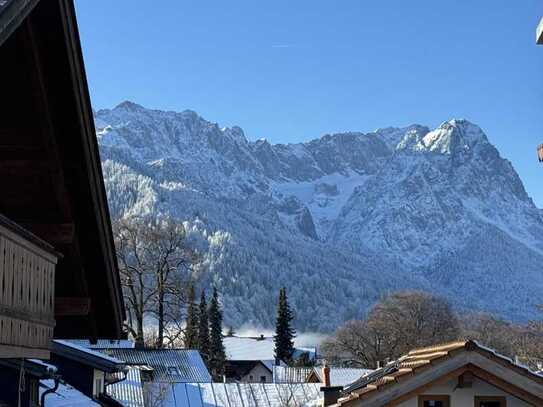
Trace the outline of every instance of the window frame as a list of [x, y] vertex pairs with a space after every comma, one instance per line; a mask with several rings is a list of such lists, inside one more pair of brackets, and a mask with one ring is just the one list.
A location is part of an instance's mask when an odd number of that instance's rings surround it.
[[180, 374], [179, 368], [176, 366], [168, 366], [167, 371], [168, 369], [168, 374], [171, 376], [179, 376]]
[[419, 395], [418, 398], [418, 407], [424, 407], [424, 402], [427, 401], [439, 401], [444, 402], [444, 407], [450, 407], [450, 395], [440, 394], [439, 395], [433, 394], [425, 394], [423, 395]]
[[507, 398], [504, 396], [475, 396], [474, 399], [474, 405], [475, 407], [479, 407], [481, 402], [486, 402], [484, 401], [492, 402], [496, 402], [496, 401], [500, 403], [500, 407], [507, 407]]

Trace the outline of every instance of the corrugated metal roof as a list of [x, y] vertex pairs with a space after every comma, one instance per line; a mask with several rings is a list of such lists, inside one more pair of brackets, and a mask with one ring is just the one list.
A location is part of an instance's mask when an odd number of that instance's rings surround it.
[[98, 350], [123, 361], [128, 365], [148, 365], [154, 369], [154, 377], [158, 380], [169, 381], [178, 383], [193, 382], [211, 382], [211, 376], [198, 351], [185, 349], [133, 349], [112, 348]]
[[108, 361], [112, 363], [122, 365], [123, 361], [120, 360], [105, 353], [94, 350], [84, 346], [81, 346], [71, 341], [56, 339], [52, 341], [54, 344], [58, 344], [88, 355], [94, 356], [94, 357]]
[[[352, 368], [344, 368], [330, 367], [330, 382], [331, 386], [346, 386], [351, 384], [361, 378], [373, 372], [374, 371], [370, 369]], [[322, 367], [315, 367], [314, 370], [321, 382], [323, 382], [322, 371]]]
[[[158, 393], [162, 394], [161, 406], [167, 407], [282, 407], [287, 405], [302, 406], [316, 405], [321, 398], [320, 384], [311, 383], [297, 384], [267, 384], [207, 383], [161, 383], [161, 389]], [[134, 382], [125, 381], [115, 384], [116, 388], [134, 386]], [[122, 394], [135, 394], [133, 389], [125, 389]], [[129, 407], [144, 406], [130, 401]], [[108, 392], [110, 394], [109, 385]]]
[[125, 380], [111, 385], [107, 385], [107, 394], [111, 396], [121, 403], [126, 407], [137, 407], [144, 406], [144, 400], [142, 383], [141, 379], [140, 370], [138, 367], [130, 367]]
[[65, 340], [75, 344], [79, 346], [85, 347], [91, 349], [117, 348], [135, 348], [135, 343], [130, 340], [118, 340], [102, 339], [98, 339], [96, 344], [91, 344], [89, 340], [79, 339], [67, 339]]
[[302, 367], [280, 366], [273, 366], [273, 383], [303, 383], [308, 382], [308, 379], [314, 371], [312, 367]]

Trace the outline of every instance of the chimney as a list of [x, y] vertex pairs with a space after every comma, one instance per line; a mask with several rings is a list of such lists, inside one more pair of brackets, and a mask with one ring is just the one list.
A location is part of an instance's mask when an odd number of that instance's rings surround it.
[[326, 365], [324, 365], [322, 369], [322, 375], [325, 388], [326, 387], [330, 387], [330, 368]]
[[323, 386], [320, 389], [323, 394], [324, 398], [323, 407], [327, 407], [336, 404], [339, 397], [340, 397], [343, 386], [331, 386], [330, 375], [330, 368], [325, 364], [322, 369]]

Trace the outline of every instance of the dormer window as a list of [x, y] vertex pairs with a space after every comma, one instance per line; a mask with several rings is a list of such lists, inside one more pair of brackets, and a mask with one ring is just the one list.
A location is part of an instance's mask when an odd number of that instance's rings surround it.
[[177, 376], [179, 375], [179, 371], [177, 367], [175, 366], [169, 366], [168, 368], [168, 372], [170, 375]]

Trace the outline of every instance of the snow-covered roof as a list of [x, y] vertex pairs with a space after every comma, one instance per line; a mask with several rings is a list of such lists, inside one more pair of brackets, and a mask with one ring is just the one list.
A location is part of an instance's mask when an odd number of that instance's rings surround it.
[[[162, 394], [162, 407], [237, 407], [241, 406], [264, 407], [279, 407], [290, 405], [301, 407], [305, 406], [316, 405], [321, 398], [320, 384], [309, 383], [297, 384], [215, 383], [155, 383], [155, 388], [145, 386], [145, 391], [151, 391], [153, 395]], [[119, 382], [116, 388], [136, 386], [135, 382]], [[125, 394], [135, 394], [135, 388], [124, 390]], [[131, 407], [141, 406], [131, 402], [125, 405]], [[156, 396], [154, 401], [158, 401]]]
[[122, 365], [123, 361], [115, 358], [104, 353], [96, 351], [97, 350], [90, 349], [84, 346], [81, 346], [73, 342], [62, 339], [55, 339], [52, 344], [58, 344], [88, 355], [117, 364]]
[[[273, 362], [275, 359], [274, 342], [272, 337], [245, 337], [232, 336], [223, 338], [223, 343], [225, 347], [226, 356], [227, 360], [252, 360], [269, 361]], [[298, 357], [303, 353], [308, 353], [311, 360], [314, 359], [316, 354], [315, 348], [304, 347], [295, 349], [294, 357]]]
[[41, 366], [46, 369], [49, 373], [53, 374], [57, 372], [57, 367], [51, 364], [50, 364], [38, 359], [28, 359], [27, 362], [30, 362]]
[[81, 339], [67, 339], [65, 340], [75, 344], [79, 346], [91, 349], [116, 348], [135, 348], [135, 343], [131, 340], [120, 340], [102, 339], [98, 339], [96, 343], [92, 344], [89, 340]]
[[[354, 382], [364, 376], [372, 372], [372, 369], [353, 368], [348, 368], [330, 367], [330, 386], [346, 386]], [[321, 382], [323, 382], [322, 371], [322, 367], [315, 367], [314, 372]]]
[[[60, 384], [55, 393], [49, 393], [45, 398], [45, 405], [49, 407], [83, 407], [100, 406], [100, 405], [68, 384]], [[40, 383], [40, 396], [49, 389], [54, 388], [54, 380], [42, 380]]]
[[170, 381], [179, 383], [184, 382], [211, 382], [211, 376], [198, 351], [186, 349], [133, 349], [113, 348], [111, 349], [103, 349], [99, 351], [105, 353], [114, 358], [122, 360], [127, 365], [147, 365], [153, 368], [155, 380], [159, 380]]

